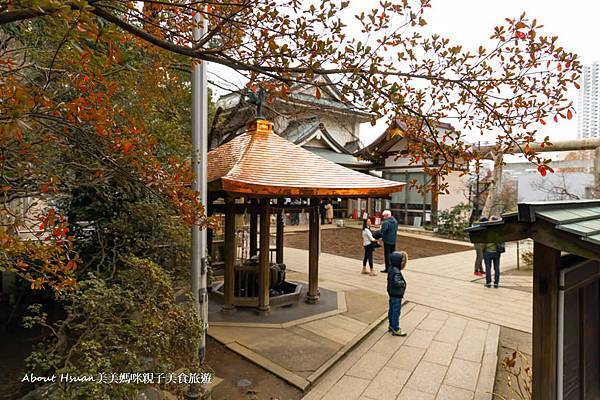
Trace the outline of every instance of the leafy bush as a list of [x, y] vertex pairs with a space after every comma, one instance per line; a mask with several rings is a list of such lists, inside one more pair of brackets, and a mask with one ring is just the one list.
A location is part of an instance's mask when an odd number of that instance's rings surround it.
[[445, 210], [438, 213], [438, 233], [454, 238], [460, 238], [458, 239], [466, 238], [467, 234], [463, 231], [469, 226], [468, 214], [469, 210], [469, 206], [463, 203], [462, 203], [449, 210]]
[[[49, 339], [38, 345], [27, 360], [28, 371], [41, 376], [58, 375], [68, 373], [75, 376], [92, 375], [98, 377], [100, 373], [112, 373], [155, 372], [164, 373], [187, 371], [197, 365], [197, 348], [202, 327], [193, 307], [176, 304], [171, 279], [162, 268], [150, 261], [132, 257], [125, 260], [126, 269], [119, 271], [114, 282], [108, 282], [90, 273], [85, 280], [79, 280], [78, 290], [64, 294], [62, 301], [66, 315], [64, 319], [51, 324], [39, 305], [32, 307], [33, 316], [25, 318], [25, 326], [41, 325], [52, 333]], [[144, 384], [108, 384], [96, 382], [88, 382], [79, 384], [52, 384], [44, 388], [44, 399], [70, 399], [79, 398], [108, 399], [131, 398]], [[170, 388], [176, 391], [183, 388]]]

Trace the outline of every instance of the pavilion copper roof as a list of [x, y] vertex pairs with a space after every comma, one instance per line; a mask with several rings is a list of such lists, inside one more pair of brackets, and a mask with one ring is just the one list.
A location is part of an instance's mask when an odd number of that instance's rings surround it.
[[336, 164], [282, 138], [272, 132], [272, 123], [265, 120], [255, 120], [248, 125], [248, 131], [208, 153], [208, 173], [209, 189], [215, 191], [223, 191], [254, 196], [309, 197], [385, 197], [402, 190], [404, 183], [382, 179], [361, 173]]

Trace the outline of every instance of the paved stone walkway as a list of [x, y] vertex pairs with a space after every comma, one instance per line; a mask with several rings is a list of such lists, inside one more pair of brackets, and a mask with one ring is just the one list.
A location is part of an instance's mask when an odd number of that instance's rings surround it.
[[461, 317], [427, 307], [409, 304], [405, 308], [401, 326], [410, 332], [406, 338], [394, 337], [386, 333], [385, 326], [380, 328], [327, 375], [304, 399], [309, 400], [330, 400], [371, 399], [375, 400], [460, 399], [488, 399], [493, 387], [497, 358], [496, 354], [499, 334], [499, 326]]
[[[488, 289], [473, 275], [474, 251], [410, 260], [405, 274], [408, 284], [406, 299], [409, 303], [403, 309], [401, 327], [410, 333], [405, 339], [386, 334], [386, 324], [382, 325], [325, 375], [306, 396], [306, 400], [401, 399], [491, 399], [497, 359], [496, 354], [500, 325], [531, 333], [532, 298], [529, 292], [502, 287], [503, 278], [499, 289]], [[320, 260], [319, 280], [329, 287], [358, 288], [376, 293], [385, 293], [386, 287], [385, 274], [373, 277], [360, 274], [360, 261], [322, 252]], [[306, 275], [308, 254], [305, 250], [285, 248], [285, 262], [289, 269]], [[516, 251], [510, 245], [502, 258], [502, 270], [508, 270], [516, 267]]]
[[[405, 274], [408, 285], [406, 296], [407, 301], [452, 313], [462, 316], [500, 325], [527, 332], [531, 332], [532, 301], [531, 294], [524, 291], [502, 288], [502, 276], [500, 282], [501, 287], [497, 289], [485, 288], [481, 282], [471, 282], [477, 278], [473, 275], [474, 251], [468, 251], [444, 255], [411, 260], [409, 251], [409, 260]], [[374, 277], [359, 274], [361, 267], [360, 261], [323, 252], [320, 257], [319, 282], [328, 282], [328, 287], [339, 285], [359, 288], [379, 293], [386, 293], [386, 279], [384, 273]], [[304, 250], [284, 248], [284, 261], [289, 269], [308, 274], [308, 252]], [[507, 252], [502, 256], [501, 269], [512, 269], [516, 267], [516, 254], [511, 246], [507, 246]], [[375, 267], [381, 269], [381, 264]]]

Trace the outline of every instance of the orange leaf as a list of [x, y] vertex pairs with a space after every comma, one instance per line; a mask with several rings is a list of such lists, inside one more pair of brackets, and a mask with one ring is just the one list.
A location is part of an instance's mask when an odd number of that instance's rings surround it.
[[316, 88], [316, 90], [315, 95], [317, 99], [320, 99], [321, 97], [321, 93], [319, 88]]
[[131, 141], [127, 140], [126, 140], [122, 142], [122, 149], [125, 155], [126, 154], [127, 154], [133, 149], [134, 145]]
[[574, 117], [573, 116], [572, 110], [568, 110], [567, 115], [567, 119], [570, 120]]
[[69, 271], [75, 270], [77, 266], [74, 259], [72, 259], [71, 258], [65, 267], [66, 270]]

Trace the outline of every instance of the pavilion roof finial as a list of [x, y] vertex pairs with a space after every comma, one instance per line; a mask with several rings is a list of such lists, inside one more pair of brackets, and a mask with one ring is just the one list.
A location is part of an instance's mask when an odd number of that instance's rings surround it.
[[259, 86], [255, 91], [248, 89], [244, 89], [244, 95], [246, 96], [248, 103], [257, 105], [256, 114], [256, 119], [267, 119], [264, 111], [264, 107], [267, 100], [267, 92], [263, 88]]

